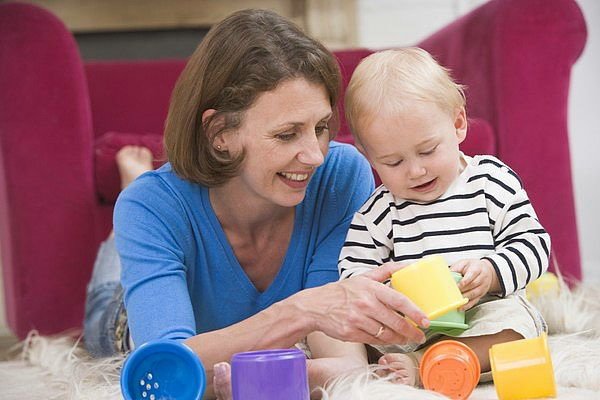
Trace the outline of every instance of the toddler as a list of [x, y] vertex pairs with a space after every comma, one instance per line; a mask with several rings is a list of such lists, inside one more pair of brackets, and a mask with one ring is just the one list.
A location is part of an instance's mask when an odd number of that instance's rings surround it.
[[[469, 328], [451, 338], [466, 344], [476, 352], [482, 367], [482, 380], [489, 380], [490, 365], [488, 351], [492, 344], [538, 336], [547, 329], [539, 312], [522, 296], [524, 287], [547, 270], [550, 250], [550, 237], [540, 223], [517, 174], [497, 158], [488, 155], [466, 156], [458, 148], [467, 135], [468, 125], [463, 87], [453, 81], [448, 72], [425, 51], [417, 47], [375, 53], [363, 60], [354, 73], [346, 93], [346, 114], [357, 146], [377, 172], [383, 183], [355, 215], [339, 259], [341, 279], [360, 274], [389, 262], [409, 264], [429, 255], [442, 255], [450, 265], [450, 269], [464, 275], [458, 287], [469, 302], [464, 307]], [[412, 346], [373, 346], [383, 355], [378, 359], [400, 383], [418, 385], [418, 368], [422, 352], [432, 343], [448, 337], [439, 333], [426, 332], [427, 342]], [[376, 340], [386, 334], [386, 326], [373, 333]]]

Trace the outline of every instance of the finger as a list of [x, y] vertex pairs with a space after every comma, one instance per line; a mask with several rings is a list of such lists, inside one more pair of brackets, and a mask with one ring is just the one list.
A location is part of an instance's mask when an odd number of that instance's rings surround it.
[[479, 298], [482, 296], [483, 292], [480, 287], [476, 287], [464, 293], [463, 292], [463, 296], [470, 300]]
[[377, 337], [373, 337], [369, 344], [379, 344], [383, 345], [394, 344], [422, 343], [425, 341], [425, 336], [423, 332], [405, 318], [397, 314], [396, 314], [393, 323], [385, 326], [382, 334]]
[[450, 270], [456, 272], [463, 274], [464, 269], [465, 269], [468, 264], [468, 260], [460, 260], [450, 266]]
[[463, 292], [474, 286], [474, 283], [475, 279], [479, 276], [478, 272], [473, 270], [474, 269], [467, 269], [463, 275], [463, 277], [460, 281], [458, 286]]
[[471, 308], [478, 303], [482, 296], [483, 295], [482, 290], [476, 288], [476, 289], [468, 291], [470, 292], [463, 293], [463, 296], [469, 299], [469, 300], [470, 301], [460, 308], [461, 311], [465, 311]]
[[359, 333], [360, 337], [353, 336], [352, 341], [366, 343], [374, 345], [404, 344], [411, 343], [424, 343], [425, 337], [423, 332], [401, 315], [383, 306], [383, 308], [377, 312], [377, 319], [371, 318], [360, 324], [363, 326]]
[[370, 271], [361, 275], [362, 276], [373, 280], [381, 283], [391, 278], [391, 275], [398, 270], [406, 266], [406, 265], [395, 262], [389, 262], [383, 264], [377, 268]]
[[[423, 328], [427, 328], [429, 325], [429, 320], [423, 311], [418, 308], [411, 300], [401, 293], [389, 287], [382, 285], [375, 290], [374, 293], [378, 300], [392, 309], [403, 314], [405, 316], [409, 318]], [[395, 329], [396, 328], [393, 324], [394, 319], [397, 323], [399, 321], [395, 318], [390, 318], [389, 314], [386, 313], [385, 317], [389, 320], [392, 325], [387, 325]], [[388, 323], [386, 320], [386, 326]]]
[[458, 309], [461, 311], [466, 311], [470, 309], [478, 303], [479, 299], [480, 298], [473, 298], [475, 299], [470, 299], [468, 303]]

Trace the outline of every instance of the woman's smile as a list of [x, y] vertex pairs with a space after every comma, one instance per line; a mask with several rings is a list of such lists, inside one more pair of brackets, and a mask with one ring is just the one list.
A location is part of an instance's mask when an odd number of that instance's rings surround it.
[[281, 180], [283, 182], [287, 185], [295, 189], [301, 189], [307, 186], [313, 171], [308, 172], [278, 172], [277, 175]]

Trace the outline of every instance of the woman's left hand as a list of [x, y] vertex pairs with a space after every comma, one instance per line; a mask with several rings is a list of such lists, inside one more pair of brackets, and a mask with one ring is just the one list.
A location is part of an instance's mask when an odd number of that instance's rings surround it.
[[425, 314], [404, 295], [382, 283], [390, 278], [391, 274], [403, 266], [395, 263], [386, 263], [373, 271], [351, 278], [303, 291], [294, 296], [298, 302], [298, 306], [302, 308], [301, 312], [312, 320], [313, 331], [320, 331], [331, 337], [344, 341], [374, 344], [393, 344], [422, 343], [425, 339], [423, 332], [408, 321], [406, 317], [423, 327], [428, 327], [429, 322]]

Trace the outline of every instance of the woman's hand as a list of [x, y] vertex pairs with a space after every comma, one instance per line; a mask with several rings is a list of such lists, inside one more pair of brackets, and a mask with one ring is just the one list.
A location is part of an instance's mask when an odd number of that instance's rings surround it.
[[404, 295], [382, 283], [390, 278], [392, 273], [402, 267], [396, 263], [387, 263], [376, 269], [361, 275], [298, 293], [299, 307], [312, 318], [315, 331], [320, 331], [331, 337], [346, 341], [374, 344], [393, 344], [422, 343], [425, 339], [423, 332], [407, 320], [404, 316], [424, 327], [429, 327], [429, 322], [425, 314], [420, 310]]
[[455, 272], [461, 273], [463, 277], [458, 284], [460, 290], [464, 297], [468, 298], [469, 302], [460, 308], [461, 311], [468, 310], [478, 303], [480, 299], [488, 293], [495, 292], [500, 290], [498, 279], [495, 270], [489, 261], [484, 259], [467, 259], [456, 262], [449, 268]]

